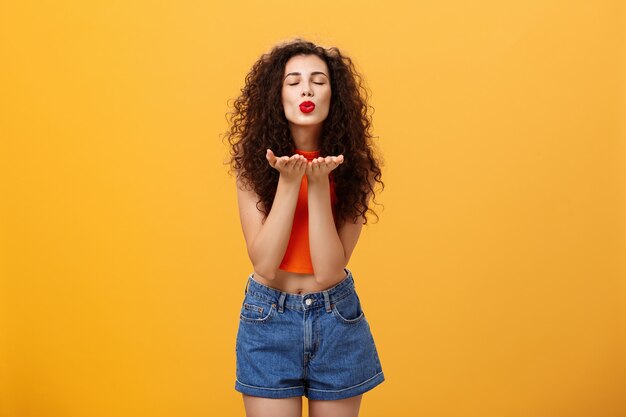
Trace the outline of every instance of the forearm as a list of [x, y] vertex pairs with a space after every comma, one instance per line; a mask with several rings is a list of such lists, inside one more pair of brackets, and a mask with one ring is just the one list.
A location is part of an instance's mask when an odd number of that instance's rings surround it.
[[277, 270], [285, 254], [290, 238], [301, 181], [289, 181], [280, 176], [275, 196], [272, 207], [263, 225], [251, 245], [249, 251], [249, 255], [256, 271], [264, 277], [270, 279], [274, 279]]
[[309, 226], [309, 235], [310, 253], [316, 280], [319, 283], [330, 280], [337, 275], [338, 271], [342, 271], [345, 266], [345, 255], [342, 243], [338, 235], [331, 208], [330, 191], [330, 186], [328, 176], [324, 179], [308, 183], [308, 204]]

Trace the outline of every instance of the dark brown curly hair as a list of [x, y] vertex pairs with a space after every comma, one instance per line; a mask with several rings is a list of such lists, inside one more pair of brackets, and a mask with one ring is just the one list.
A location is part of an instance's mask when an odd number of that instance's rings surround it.
[[330, 72], [331, 98], [329, 113], [323, 124], [318, 144], [321, 156], [344, 154], [344, 162], [337, 166], [330, 174], [335, 186], [336, 202], [334, 208], [335, 225], [338, 229], [349, 217], [355, 223], [360, 215], [367, 224], [366, 212], [370, 211], [377, 215], [368, 205], [368, 192], [375, 196], [375, 181], [380, 183], [384, 190], [384, 184], [380, 179], [382, 162], [376, 157], [370, 131], [372, 122], [367, 110], [374, 107], [367, 104], [368, 92], [351, 59], [343, 55], [337, 47], [324, 48], [300, 37], [277, 45], [258, 59], [246, 77], [240, 96], [234, 101], [233, 110], [225, 114], [230, 128], [225, 134], [231, 147], [228, 164], [246, 186], [250, 184], [260, 199], [257, 203], [257, 209], [264, 213], [264, 221], [270, 212], [277, 187], [280, 173], [269, 165], [265, 155], [268, 147], [278, 156], [289, 156], [295, 154], [295, 144], [292, 139], [281, 100], [282, 80], [286, 63], [293, 55], [316, 55], [326, 63]]

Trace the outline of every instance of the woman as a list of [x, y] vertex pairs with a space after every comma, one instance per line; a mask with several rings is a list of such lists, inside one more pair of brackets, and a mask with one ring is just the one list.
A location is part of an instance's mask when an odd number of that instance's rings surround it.
[[380, 165], [372, 149], [367, 97], [352, 61], [336, 48], [323, 48], [301, 38], [276, 46], [256, 62], [246, 78], [246, 84], [234, 105], [227, 137], [232, 146], [230, 163], [237, 175], [237, 194], [241, 224], [253, 270], [247, 280], [236, 343], [237, 365], [236, 390], [242, 393], [247, 416], [302, 416], [302, 395], [309, 398], [309, 416], [358, 416], [362, 394], [385, 380], [374, 341], [355, 289], [353, 274], [346, 266], [358, 240], [376, 181], [382, 183]]

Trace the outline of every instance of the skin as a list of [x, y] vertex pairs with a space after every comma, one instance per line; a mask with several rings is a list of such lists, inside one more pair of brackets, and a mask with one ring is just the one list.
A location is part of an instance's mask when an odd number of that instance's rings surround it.
[[[293, 294], [303, 294], [320, 291], [332, 287], [346, 277], [344, 269], [356, 245], [362, 229], [362, 218], [355, 223], [348, 221], [339, 229], [335, 228], [330, 201], [330, 183], [328, 174], [344, 161], [344, 155], [320, 157], [309, 162], [303, 155], [277, 156], [269, 148], [265, 154], [269, 165], [280, 172], [279, 182], [272, 209], [264, 225], [260, 222], [262, 217], [255, 206], [258, 197], [253, 191], [237, 190], [241, 221], [249, 254], [254, 265], [254, 279], [262, 284]], [[327, 64], [316, 55], [296, 55], [285, 64], [281, 94], [281, 100], [296, 149], [308, 151], [317, 150], [323, 122], [328, 116], [332, 94]], [[309, 240], [314, 274], [302, 274], [278, 269], [278, 264], [285, 252], [289, 238], [299, 190], [304, 174], [308, 182]], [[270, 399], [242, 394], [247, 417], [300, 417], [302, 412], [302, 398]], [[340, 417], [358, 417], [362, 394], [344, 400], [324, 401], [309, 400], [309, 417], [333, 416]], [[309, 113], [303, 113], [298, 106], [304, 101], [315, 102], [315, 109]]]

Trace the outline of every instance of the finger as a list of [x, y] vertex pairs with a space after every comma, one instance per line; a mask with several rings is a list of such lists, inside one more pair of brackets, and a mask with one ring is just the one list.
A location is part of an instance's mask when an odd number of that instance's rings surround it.
[[268, 149], [266, 153], [266, 158], [268, 161], [271, 167], [275, 167], [276, 163], [276, 159], [277, 159], [271, 150]]
[[269, 161], [274, 162], [278, 159], [277, 158], [271, 149], [268, 149], [266, 153], [266, 157]]
[[282, 161], [282, 166], [286, 167], [289, 166], [289, 165], [291, 161], [289, 157], [287, 156], [283, 156], [279, 159]]

